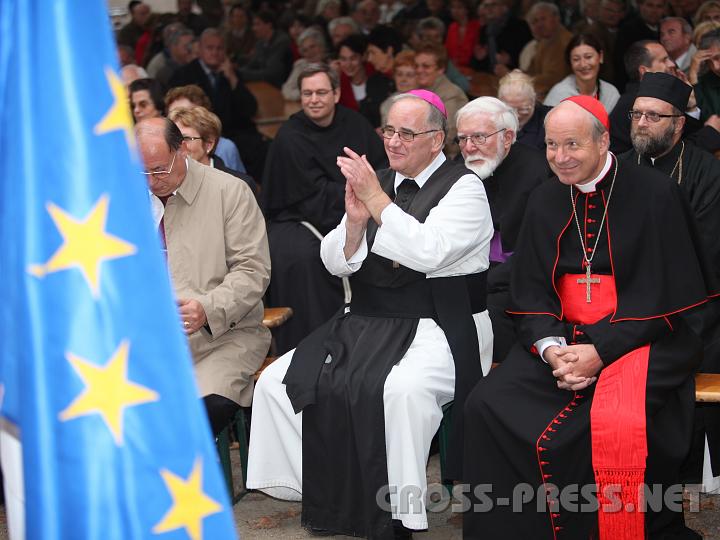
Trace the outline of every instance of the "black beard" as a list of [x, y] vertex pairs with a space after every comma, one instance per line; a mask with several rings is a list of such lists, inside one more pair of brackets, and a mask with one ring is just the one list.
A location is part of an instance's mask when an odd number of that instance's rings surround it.
[[631, 133], [631, 138], [633, 146], [639, 155], [646, 155], [653, 158], [657, 157], [665, 153], [671, 149], [673, 145], [674, 126], [672, 123], [663, 133], [658, 136], [647, 133], [638, 134], [634, 128]]

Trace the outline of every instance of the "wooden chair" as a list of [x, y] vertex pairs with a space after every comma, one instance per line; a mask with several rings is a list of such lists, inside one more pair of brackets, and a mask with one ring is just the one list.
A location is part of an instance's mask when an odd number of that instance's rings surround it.
[[289, 115], [286, 109], [286, 102], [280, 90], [272, 85], [264, 81], [253, 81], [245, 83], [246, 86], [256, 99], [258, 106], [257, 112], [254, 119], [259, 131], [270, 138], [274, 138], [279, 128]]
[[[240, 408], [233, 419], [219, 434], [216, 441], [216, 446], [223, 471], [229, 495], [233, 505], [248, 493], [247, 487], [248, 440], [247, 435], [247, 422], [244, 409]], [[284, 324], [293, 314], [292, 308], [287, 307], [264, 309], [263, 325], [271, 330]], [[235, 493], [232, 473], [231, 448], [237, 448], [241, 465], [243, 487], [239, 492]], [[277, 356], [267, 356], [265, 360], [254, 376], [255, 382], [264, 369], [275, 360]], [[236, 434], [237, 446], [231, 443], [232, 433]], [[274, 351], [274, 339], [269, 348]]]

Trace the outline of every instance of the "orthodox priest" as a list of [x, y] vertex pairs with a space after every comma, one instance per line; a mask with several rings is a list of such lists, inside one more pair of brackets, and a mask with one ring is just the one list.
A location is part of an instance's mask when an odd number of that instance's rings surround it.
[[[484, 501], [464, 515], [465, 539], [531, 538], [536, 539], [585, 539], [700, 538], [684, 526], [678, 469], [688, 451], [694, 401], [694, 372], [700, 361], [701, 342], [677, 314], [707, 301], [713, 276], [703, 267], [700, 243], [679, 190], [660, 173], [618, 161], [609, 151], [608, 116], [601, 104], [589, 96], [573, 96], [551, 110], [546, 121], [547, 159], [557, 177], [533, 191], [515, 250], [511, 287], [511, 302], [520, 341], [496, 370], [480, 381], [466, 401], [465, 479], [474, 491], [471, 502]], [[521, 499], [522, 486], [533, 487]], [[652, 493], [643, 493], [643, 484], [651, 487]]]
[[365, 156], [374, 167], [381, 168], [388, 165], [381, 139], [362, 115], [336, 104], [340, 98], [339, 78], [333, 69], [324, 64], [309, 64], [298, 76], [302, 110], [291, 116], [281, 128], [271, 146], [265, 169], [262, 187], [263, 208], [267, 219], [272, 269], [271, 285], [268, 291], [268, 305], [272, 307], [291, 306], [295, 316], [277, 330], [275, 335], [278, 351], [283, 353], [295, 347], [300, 340], [331, 317], [342, 305], [345, 294], [341, 280], [329, 274], [322, 264], [319, 255], [321, 238], [339, 224], [343, 214], [345, 180], [336, 163], [344, 145]]
[[488, 308], [493, 328], [493, 360], [498, 363], [503, 360], [516, 340], [513, 321], [506, 312], [509, 300], [509, 278], [513, 252], [530, 192], [550, 176], [546, 160], [541, 152], [528, 146], [515, 144], [518, 130], [518, 119], [515, 110], [498, 99], [491, 97], [479, 97], [462, 107], [456, 116], [459, 147], [466, 166], [481, 178], [485, 187], [493, 220], [494, 233], [490, 250], [490, 269], [488, 273]]
[[322, 261], [333, 275], [351, 275], [352, 302], [301, 343], [293, 354], [284, 355], [264, 370], [255, 393], [247, 486], [284, 499], [303, 500], [302, 524], [317, 533], [365, 536], [374, 539], [409, 538], [412, 531], [428, 528], [424, 500], [426, 492], [426, 467], [430, 444], [442, 418], [442, 406], [454, 400], [455, 408], [448, 460], [451, 478], [459, 478], [462, 466], [462, 406], [468, 392], [491, 365], [492, 329], [485, 305], [485, 283], [492, 223], [482, 181], [460, 164], [446, 159], [442, 151], [447, 131], [446, 108], [437, 95], [424, 89], [395, 96], [382, 132], [391, 168], [376, 173], [368, 160], [349, 149], [337, 161], [346, 180], [345, 214], [340, 224], [324, 238], [321, 248]]
[[[632, 121], [631, 132], [632, 150], [620, 156], [621, 161], [625, 160], [663, 172], [680, 186], [690, 205], [712, 269], [716, 277], [720, 276], [720, 243], [716, 240], [720, 228], [720, 161], [682, 137], [685, 119], [681, 112], [685, 108], [692, 88], [677, 78], [663, 73], [648, 73], [641, 81], [637, 95], [629, 115]], [[711, 467], [706, 469], [705, 478], [720, 477], [720, 410], [697, 403], [695, 438], [687, 468], [686, 483], [701, 483], [706, 434], [710, 445]], [[703, 339], [704, 351], [700, 372], [720, 373], [720, 302], [714, 301], [688, 315], [687, 319], [693, 329]]]

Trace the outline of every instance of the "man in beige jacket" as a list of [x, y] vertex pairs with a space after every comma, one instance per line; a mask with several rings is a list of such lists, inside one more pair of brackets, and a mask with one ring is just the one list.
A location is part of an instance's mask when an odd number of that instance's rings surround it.
[[245, 183], [230, 175], [198, 163], [188, 157], [183, 137], [175, 124], [164, 118], [155, 118], [138, 123], [136, 135], [150, 189], [153, 214], [165, 247], [169, 271], [176, 294], [180, 319], [188, 338], [200, 393], [203, 397], [214, 434], [218, 434], [240, 407], [251, 405], [253, 390], [253, 375], [262, 362], [270, 343], [269, 331], [262, 325], [263, 311], [262, 298], [269, 281], [270, 263], [264, 220], [252, 193]]

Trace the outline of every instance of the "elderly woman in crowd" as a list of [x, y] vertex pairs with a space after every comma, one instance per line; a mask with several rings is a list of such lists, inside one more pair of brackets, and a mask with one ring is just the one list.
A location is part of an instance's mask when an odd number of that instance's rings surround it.
[[130, 85], [128, 89], [132, 114], [136, 123], [144, 119], [159, 117], [164, 115], [164, 107], [162, 90], [160, 85], [155, 79], [148, 78], [134, 80]]
[[408, 50], [399, 52], [394, 58], [393, 77], [396, 92], [390, 95], [381, 105], [380, 110], [381, 118], [380, 127], [384, 126], [387, 122], [387, 116], [394, 96], [401, 93], [405, 93], [409, 91], [417, 88], [417, 82], [415, 66], [415, 55], [414, 51]]
[[[212, 109], [210, 99], [200, 87], [196, 85], [187, 85], [174, 88], [168, 91], [165, 97], [165, 105], [169, 115], [174, 109], [187, 108], [193, 108], [197, 106], [203, 107], [209, 111]], [[214, 152], [216, 156], [221, 158], [227, 167], [241, 173], [245, 173], [246, 169], [241, 159], [237, 146], [230, 140], [223, 137], [219, 137]]]
[[544, 120], [547, 113], [551, 108], [537, 103], [535, 91], [532, 78], [519, 70], [513, 70], [499, 80], [498, 98], [516, 111], [519, 123], [516, 142], [544, 151], [545, 147], [545, 139]]
[[295, 61], [291, 72], [281, 89], [284, 99], [292, 101], [300, 101], [300, 94], [297, 82], [299, 74], [311, 63], [323, 62], [327, 55], [327, 47], [325, 37], [321, 31], [313, 27], [303, 31], [299, 36], [297, 41], [301, 57]]
[[587, 34], [581, 34], [574, 37], [569, 43], [566, 49], [566, 60], [571, 69], [572, 73], [552, 87], [543, 104], [553, 107], [568, 97], [579, 95], [587, 95], [599, 100], [604, 106], [607, 112], [610, 113], [619, 99], [619, 92], [613, 85], [599, 78], [600, 67], [604, 60], [604, 55], [601, 44], [594, 36]]
[[224, 163], [214, 152], [222, 127], [221, 122], [215, 114], [200, 106], [195, 106], [191, 108], [176, 108], [171, 111], [168, 116], [177, 126], [183, 135], [184, 143], [190, 157], [201, 164], [221, 170], [239, 178], [246, 182], [256, 194], [257, 186], [253, 179], [247, 175], [226, 167]]

